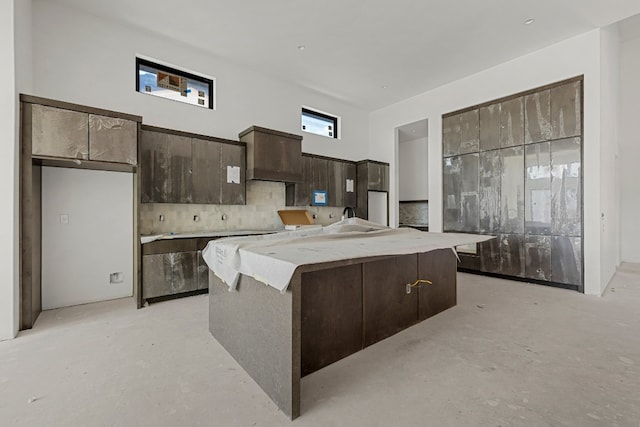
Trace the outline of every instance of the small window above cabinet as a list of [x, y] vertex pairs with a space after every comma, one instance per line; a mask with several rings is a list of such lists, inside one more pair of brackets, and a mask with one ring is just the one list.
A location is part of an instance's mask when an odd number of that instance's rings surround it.
[[22, 123], [23, 139], [29, 144], [32, 157], [45, 164], [110, 170], [128, 170], [124, 167], [116, 165], [127, 165], [130, 171], [137, 163], [137, 154], [138, 124], [142, 119], [137, 116], [25, 95], [21, 95]]

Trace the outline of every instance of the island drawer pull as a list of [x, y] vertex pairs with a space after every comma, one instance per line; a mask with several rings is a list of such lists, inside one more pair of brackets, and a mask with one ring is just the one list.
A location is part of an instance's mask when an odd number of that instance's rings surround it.
[[410, 294], [413, 287], [417, 287], [423, 284], [427, 285], [431, 285], [432, 283], [431, 281], [423, 279], [419, 279], [414, 282], [410, 284], [406, 284], [406, 294]]

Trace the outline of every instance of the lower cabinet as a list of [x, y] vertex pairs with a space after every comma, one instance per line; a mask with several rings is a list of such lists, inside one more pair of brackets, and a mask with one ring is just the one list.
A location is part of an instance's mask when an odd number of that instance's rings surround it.
[[407, 294], [405, 285], [416, 282], [418, 271], [418, 257], [415, 253], [367, 263], [363, 265], [364, 334], [363, 345], [365, 347], [388, 337], [418, 322], [418, 291]]
[[200, 290], [208, 289], [208, 267], [202, 257], [202, 251], [206, 245], [212, 238], [194, 238], [188, 239], [160, 240], [143, 245], [142, 268], [142, 289], [143, 299], [163, 297]]
[[[307, 375], [432, 316], [456, 305], [456, 275], [457, 259], [452, 249], [443, 249], [419, 254], [402, 255], [361, 263], [302, 273], [301, 306], [301, 375]], [[427, 280], [432, 283], [412, 287], [407, 291], [407, 285], [414, 284], [418, 279]]]

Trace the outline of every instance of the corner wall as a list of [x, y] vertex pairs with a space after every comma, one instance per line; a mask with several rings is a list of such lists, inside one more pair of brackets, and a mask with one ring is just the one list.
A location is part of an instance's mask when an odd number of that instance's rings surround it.
[[0, 65], [0, 81], [4, 82], [0, 87], [0, 138], [2, 142], [0, 146], [0, 196], [5, 203], [0, 204], [0, 340], [13, 338], [17, 334], [18, 322], [17, 306], [15, 299], [18, 290], [17, 241], [18, 230], [16, 197], [17, 175], [16, 149], [17, 145], [17, 124], [16, 103], [17, 97], [15, 85], [15, 64], [14, 1], [5, 1], [0, 4], [0, 56], [4, 59]]
[[[397, 204], [398, 198], [397, 171], [397, 159], [394, 155], [394, 129], [403, 124], [426, 118], [429, 123], [429, 218], [430, 230], [442, 231], [442, 114], [580, 75], [584, 75], [585, 100], [584, 105], [584, 231], [585, 294], [601, 295], [602, 267], [600, 225], [601, 200], [600, 193], [601, 119], [600, 30], [594, 30], [459, 80], [374, 112], [370, 116], [370, 158], [389, 162], [391, 166], [391, 185], [390, 206]], [[390, 223], [394, 223], [397, 218], [391, 217]], [[395, 211], [391, 210], [391, 216], [397, 215]]]
[[640, 169], [639, 165], [640, 153], [640, 121], [638, 117], [638, 102], [640, 95], [640, 37], [622, 41], [620, 54], [621, 68], [621, 92], [619, 145], [620, 200], [620, 218], [621, 260], [627, 262], [640, 263], [640, 201], [640, 191], [638, 187], [640, 180]]
[[601, 171], [600, 176], [601, 210], [600, 222], [602, 267], [601, 272], [600, 293], [604, 292], [616, 269], [620, 262], [620, 192], [618, 148], [620, 91], [620, 42], [617, 27], [613, 25], [600, 30], [601, 38], [601, 118], [600, 153]]

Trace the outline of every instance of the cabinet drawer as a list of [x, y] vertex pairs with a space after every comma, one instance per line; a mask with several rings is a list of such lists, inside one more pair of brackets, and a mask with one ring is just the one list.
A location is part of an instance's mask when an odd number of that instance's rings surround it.
[[159, 240], [142, 245], [142, 254], [145, 255], [160, 254], [165, 253], [180, 252], [197, 251], [197, 243], [199, 239], [192, 238], [190, 239], [181, 239]]

